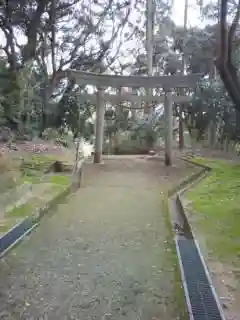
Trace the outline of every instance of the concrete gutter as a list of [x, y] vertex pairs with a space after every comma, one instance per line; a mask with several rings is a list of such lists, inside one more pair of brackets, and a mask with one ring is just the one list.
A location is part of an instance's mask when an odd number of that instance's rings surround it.
[[[175, 231], [174, 237], [179, 264], [182, 282], [184, 290], [185, 298], [190, 320], [202, 319], [217, 320], [225, 320], [225, 316], [220, 302], [212, 282], [209, 270], [205, 262], [198, 243], [190, 225], [182, 201], [182, 194], [192, 187], [205, 177], [211, 172], [211, 168], [202, 164], [198, 164], [188, 159], [182, 159], [182, 160], [200, 168], [201, 170], [181, 182], [174, 188], [168, 191], [168, 201], [172, 201], [173, 205], [171, 207], [178, 212], [175, 213], [178, 217], [181, 230]], [[205, 287], [201, 300], [196, 303], [191, 297], [201, 295], [201, 288], [198, 293], [192, 289], [194, 286], [187, 280], [195, 268], [198, 270], [202, 268], [206, 280]], [[184, 244], [185, 250], [189, 246], [190, 260], [184, 261], [185, 254], [181, 252], [181, 248]], [[193, 257], [191, 254], [191, 248], [194, 248], [193, 255], [198, 257], [199, 265], [198, 266], [194, 265]], [[198, 274], [196, 270], [196, 277], [194, 277], [195, 285], [195, 288], [199, 286], [197, 276]], [[209, 310], [209, 301], [211, 306], [211, 300], [212, 302], [212, 308], [210, 314], [206, 311]], [[208, 287], [208, 298], [205, 297], [206, 291]], [[190, 269], [185, 266], [190, 263], [191, 264]], [[170, 218], [172, 226], [174, 225], [174, 221]], [[207, 308], [202, 307], [206, 303]], [[196, 312], [197, 309], [200, 312]]]

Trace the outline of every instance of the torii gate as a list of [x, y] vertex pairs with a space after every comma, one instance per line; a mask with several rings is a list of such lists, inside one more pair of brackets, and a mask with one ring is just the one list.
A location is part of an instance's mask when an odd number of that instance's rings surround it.
[[[78, 70], [68, 70], [67, 73], [68, 77], [75, 80], [78, 85], [90, 85], [98, 87], [96, 97], [88, 94], [81, 97], [86, 100], [97, 104], [96, 113], [96, 133], [95, 146], [94, 163], [101, 163], [103, 146], [104, 130], [104, 124], [105, 104], [106, 100], [115, 104], [124, 101], [138, 102], [143, 101], [150, 103], [157, 102], [159, 103], [164, 102], [165, 127], [165, 165], [172, 165], [172, 151], [173, 129], [172, 117], [173, 115], [173, 102], [182, 103], [191, 101], [189, 96], [180, 96], [172, 95], [172, 88], [194, 88], [201, 76], [200, 74], [167, 76], [125, 76], [101, 74], [77, 71]], [[112, 87], [118, 89], [123, 87], [138, 88], [163, 88], [165, 92], [164, 96], [138, 96], [130, 93], [126, 93], [117, 95], [109, 94], [104, 95], [104, 90], [108, 87]]]

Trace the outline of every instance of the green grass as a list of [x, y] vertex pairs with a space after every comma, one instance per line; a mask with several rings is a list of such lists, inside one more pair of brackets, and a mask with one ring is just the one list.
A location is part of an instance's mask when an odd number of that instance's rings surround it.
[[6, 225], [4, 224], [5, 225], [0, 225], [0, 232], [3, 233], [7, 232], [10, 228]]
[[[26, 182], [33, 183], [31, 184], [39, 183], [45, 172], [55, 160], [53, 156], [39, 155], [32, 155], [28, 157], [22, 162], [20, 167], [22, 175], [22, 180]], [[63, 184], [64, 182], [63, 183], [64, 177], [61, 181], [61, 178], [55, 178], [56, 182], [54, 180], [53, 183], [57, 183]]]
[[32, 155], [23, 159], [20, 165], [20, 169], [23, 174], [23, 175], [27, 175], [36, 174], [37, 172], [42, 173], [47, 170], [50, 166], [55, 160], [54, 157], [50, 156], [42, 155]]
[[210, 175], [192, 190], [188, 192], [187, 197], [192, 201], [193, 217], [196, 216], [196, 228], [207, 238], [207, 245], [220, 259], [229, 260], [240, 258], [239, 254], [240, 252], [240, 165], [235, 164], [220, 160], [216, 160], [200, 158], [195, 158], [195, 162], [208, 165], [213, 169]]
[[1, 233], [5, 233], [9, 230], [14, 226], [16, 222], [15, 219], [10, 220], [12, 221], [5, 221], [4, 224], [0, 225], [0, 231]]
[[[69, 178], [68, 176], [60, 175], [55, 175], [53, 176], [49, 176], [47, 181], [51, 183], [53, 183], [52, 184], [51, 188], [46, 190], [46, 194], [50, 194], [53, 196], [57, 194], [58, 193], [62, 192], [62, 190], [70, 184]], [[33, 204], [33, 199], [31, 199], [29, 203], [28, 201], [27, 203], [14, 208], [13, 209], [12, 211], [8, 212], [8, 217], [23, 217], [27, 216], [33, 212], [35, 206], [43, 204], [41, 199], [41, 203], [37, 203], [37, 195], [36, 198]], [[25, 175], [23, 178], [24, 182], [35, 183], [41, 183], [40, 180], [40, 176], [38, 175]]]
[[20, 218], [24, 218], [32, 214], [36, 208], [41, 207], [52, 198], [63, 191], [66, 187], [70, 185], [70, 177], [66, 175], [44, 175], [43, 169], [50, 165], [52, 162], [52, 158], [48, 156], [34, 155], [35, 156], [28, 157], [25, 161], [26, 166], [22, 165], [21, 172], [22, 175], [19, 179], [19, 184], [22, 183], [40, 184], [43, 177], [43, 183], [49, 182], [53, 185], [45, 191], [43, 197], [38, 198], [38, 196], [29, 200], [29, 202], [13, 208], [11, 211], [7, 212], [7, 219], [13, 221], [10, 226], [6, 220], [3, 225], [0, 225], [0, 232], [4, 233], [10, 229], [16, 221]]
[[69, 176], [59, 175], [55, 175], [50, 178], [50, 182], [55, 184], [65, 186], [69, 185]]
[[[42, 177], [46, 171], [55, 160], [54, 156], [38, 155], [32, 155], [23, 160], [20, 167], [22, 174], [22, 180], [27, 182], [34, 183], [39, 183]], [[51, 176], [50, 181], [51, 182], [55, 184], [59, 184], [65, 186], [69, 184], [69, 177], [62, 175], [53, 175], [55, 176]]]
[[9, 213], [8, 211], [8, 217], [12, 217], [17, 218], [27, 217], [30, 213], [31, 214], [34, 209], [34, 207], [33, 205], [29, 203], [26, 203], [19, 206], [14, 207]]
[[53, 198], [64, 191], [62, 190], [65, 190], [66, 186], [59, 184], [52, 184], [51, 188], [47, 190], [45, 190], [44, 195], [46, 195], [46, 197], [51, 197]]
[[25, 174], [22, 179], [24, 183], [25, 182], [29, 183], [34, 184], [40, 183], [41, 177], [42, 176], [31, 174], [32, 175], [26, 174]]

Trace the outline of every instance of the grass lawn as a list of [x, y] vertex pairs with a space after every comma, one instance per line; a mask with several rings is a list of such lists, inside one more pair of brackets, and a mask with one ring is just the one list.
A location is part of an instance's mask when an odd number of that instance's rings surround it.
[[21, 162], [20, 166], [20, 170], [21, 170], [23, 174], [27, 174], [32, 171], [37, 172], [42, 172], [42, 173], [50, 167], [50, 166], [55, 160], [54, 158], [49, 156], [43, 155], [29, 155], [29, 156], [24, 158]]
[[[52, 157], [44, 155], [30, 155], [21, 160], [17, 159], [13, 161], [14, 168], [17, 168], [19, 175], [19, 179], [18, 184], [23, 183], [29, 183], [33, 185], [32, 196], [24, 203], [13, 208], [9, 211], [5, 213], [6, 222], [4, 218], [0, 226], [0, 232], [4, 232], [8, 230], [10, 226], [15, 223], [16, 219], [20, 219], [29, 216], [33, 213], [35, 209], [44, 205], [58, 194], [62, 192], [70, 183], [70, 177], [66, 175], [62, 174], [57, 175], [45, 174], [46, 169], [47, 170], [54, 160]], [[14, 187], [12, 187], [13, 191], [14, 193]], [[7, 158], [3, 160], [7, 161]], [[25, 196], [24, 194], [21, 196]]]
[[19, 218], [25, 217], [29, 215], [34, 210], [34, 206], [32, 204], [26, 203], [19, 206], [15, 207], [8, 213], [8, 217]]
[[213, 160], [201, 158], [195, 158], [196, 162], [210, 166], [213, 170], [211, 174], [193, 189], [188, 192], [187, 197], [191, 202], [192, 212], [192, 216], [196, 222], [196, 228], [206, 236], [207, 247], [218, 257], [220, 261], [228, 261], [239, 266], [240, 258], [240, 165], [220, 160]]
[[66, 186], [70, 184], [70, 178], [69, 176], [61, 175], [55, 175], [51, 177], [50, 180], [51, 183], [65, 187]]
[[[50, 176], [45, 182], [51, 183], [50, 187], [49, 187], [45, 190], [39, 194], [40, 198], [38, 196], [38, 194], [33, 193], [33, 195], [29, 200], [29, 201], [19, 206], [15, 207], [8, 213], [8, 217], [12, 217], [17, 218], [29, 216], [37, 207], [41, 207], [42, 206], [52, 198], [56, 196], [57, 194], [61, 192], [70, 184], [70, 180], [68, 176], [60, 175], [56, 175], [54, 176]], [[34, 183], [38, 183], [37, 181]]]

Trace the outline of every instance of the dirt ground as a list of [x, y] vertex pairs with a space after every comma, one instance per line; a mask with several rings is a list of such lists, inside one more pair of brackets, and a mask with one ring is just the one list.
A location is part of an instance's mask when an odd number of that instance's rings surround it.
[[213, 257], [208, 257], [207, 261], [211, 274], [213, 278], [213, 282], [215, 286], [221, 302], [227, 320], [240, 320], [240, 308], [239, 304], [240, 298], [240, 289], [239, 276], [240, 270], [239, 266], [235, 266], [235, 268], [233, 264], [222, 263], [218, 261]]
[[39, 319], [124, 320], [162, 320], [183, 319], [184, 310], [178, 308], [175, 292], [176, 287], [174, 267], [172, 258], [175, 253], [169, 241], [170, 231], [166, 226], [165, 218], [161, 209], [161, 192], [191, 173], [193, 168], [179, 161], [171, 168], [166, 168], [161, 159], [148, 160], [135, 157], [123, 157], [118, 159], [110, 158], [100, 165], [85, 164], [82, 187], [63, 204], [59, 205], [55, 212], [44, 217], [39, 227], [20, 244], [0, 261], [0, 320]]

